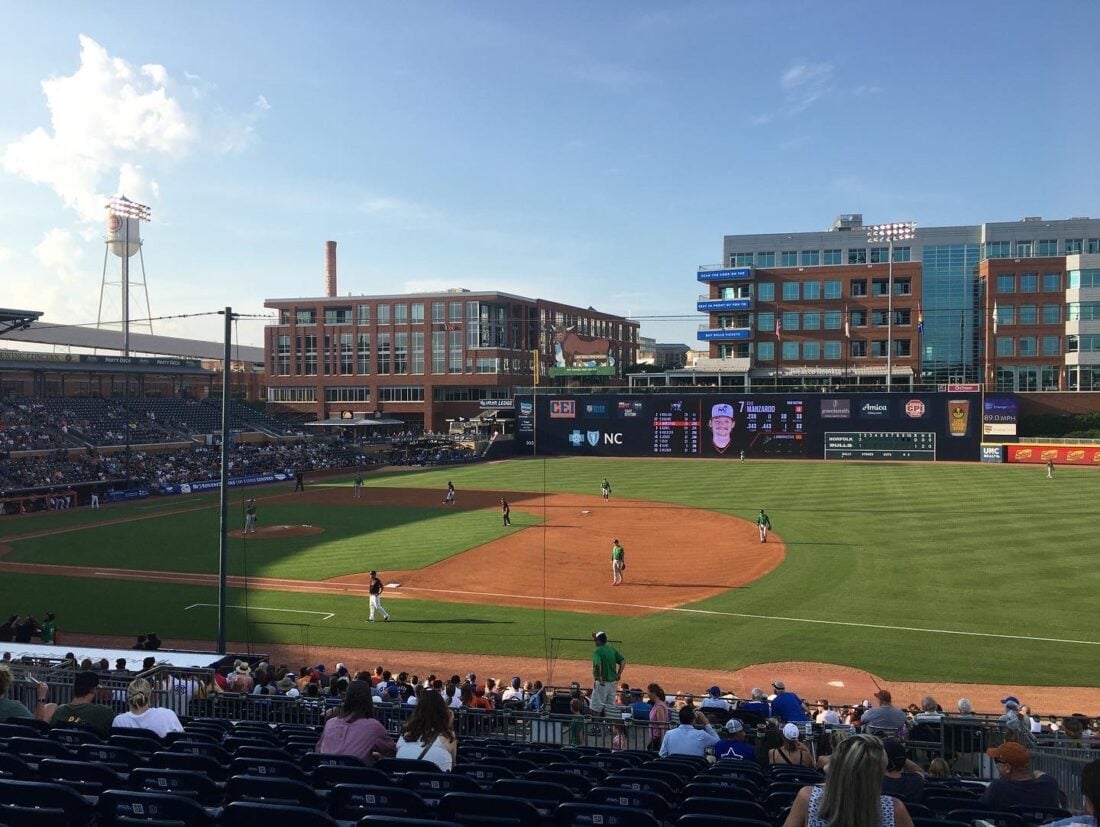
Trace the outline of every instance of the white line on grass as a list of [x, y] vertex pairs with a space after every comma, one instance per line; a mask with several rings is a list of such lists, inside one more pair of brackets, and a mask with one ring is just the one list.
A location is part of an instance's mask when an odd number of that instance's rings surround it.
[[610, 606], [717, 616], [735, 617], [751, 619], [878, 629], [894, 631], [908, 631], [935, 634], [992, 638], [1012, 640], [1100, 646], [1100, 641], [1069, 639], [950, 630], [816, 619], [765, 615], [687, 608], [586, 600], [552, 597], [420, 588], [416, 587], [403, 587], [401, 591], [420, 591], [450, 594], [469, 594], [485, 597], [499, 597], [585, 604], [597, 606]]
[[[257, 611], [267, 611], [291, 613], [300, 613], [316, 615], [321, 615], [323, 620], [327, 621], [335, 616], [335, 613], [330, 613], [302, 610], [293, 610], [274, 608], [255, 606], [231, 605], [227, 604], [227, 608], [246, 609]], [[185, 607], [184, 611], [199, 607], [217, 607], [218, 604], [196, 603]]]

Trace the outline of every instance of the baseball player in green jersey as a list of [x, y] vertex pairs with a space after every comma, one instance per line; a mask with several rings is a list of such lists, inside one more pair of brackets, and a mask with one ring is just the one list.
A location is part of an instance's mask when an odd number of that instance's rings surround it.
[[607, 478], [604, 478], [600, 486], [602, 498], [604, 501], [608, 501], [612, 490], [609, 482]]
[[625, 552], [618, 538], [613, 540], [612, 557], [612, 570], [613, 578], [612, 585], [620, 585], [623, 581], [622, 573], [625, 569]]
[[759, 512], [756, 522], [759, 531], [760, 541], [762, 543], [767, 543], [767, 533], [771, 530], [772, 526], [769, 518], [764, 509], [762, 508]]
[[257, 509], [255, 499], [248, 499], [245, 511], [246, 517], [244, 533], [255, 533], [256, 527]]
[[353, 498], [361, 498], [361, 491], [363, 483], [363, 477], [362, 472], [357, 472], [357, 473], [354, 479], [353, 488]]

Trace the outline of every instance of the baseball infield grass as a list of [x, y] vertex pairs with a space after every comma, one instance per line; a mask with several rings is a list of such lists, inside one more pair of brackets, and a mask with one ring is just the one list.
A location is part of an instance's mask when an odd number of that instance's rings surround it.
[[[1098, 480], [1094, 469], [1059, 468], [1053, 481], [1039, 467], [990, 465], [577, 459], [532, 460], [373, 475], [366, 485], [439, 489], [451, 478], [460, 492], [470, 489], [598, 494], [599, 480], [609, 477], [616, 497], [683, 504], [748, 518], [765, 506], [789, 554], [779, 569], [749, 585], [681, 609], [635, 618], [405, 599], [388, 604], [395, 617], [392, 623], [365, 625], [366, 598], [248, 590], [248, 628], [243, 610], [230, 610], [230, 638], [319, 645], [536, 656], [546, 653], [549, 638], [587, 637], [594, 628], [606, 628], [633, 662], [731, 669], [767, 661], [806, 660], [852, 665], [892, 679], [1094, 686], [1100, 641], [1092, 608], [1100, 583], [1092, 521]], [[381, 570], [423, 565], [501, 535], [496, 512], [381, 508], [365, 522], [363, 509], [297, 504], [264, 506], [262, 521], [324, 525], [325, 535], [248, 544], [248, 574], [316, 579], [363, 569], [364, 553]], [[194, 586], [6, 574], [0, 578], [0, 604], [17, 613], [62, 609], [62, 629], [129, 635], [156, 629], [163, 637], [214, 638], [214, 608], [188, 605], [215, 602], [214, 589]], [[8, 560], [213, 572], [218, 512], [212, 509], [14, 542]], [[707, 538], [685, 524], [682, 546], [668, 549], [668, 580], [675, 581], [677, 558], [708, 554]], [[23, 531], [40, 530], [77, 516], [74, 512], [19, 522]], [[566, 643], [559, 657], [584, 657], [590, 647]], [[136, 508], [129, 505], [103, 511], [103, 520]], [[531, 516], [513, 510], [516, 528]], [[178, 508], [197, 500], [175, 499]], [[229, 602], [244, 605], [241, 593]]]

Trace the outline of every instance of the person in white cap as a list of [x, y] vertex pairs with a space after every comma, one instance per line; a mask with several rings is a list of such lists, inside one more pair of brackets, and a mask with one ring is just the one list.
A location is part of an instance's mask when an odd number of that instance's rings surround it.
[[709, 424], [712, 434], [712, 443], [715, 450], [723, 455], [730, 446], [732, 432], [734, 425], [734, 416], [733, 407], [727, 403], [718, 403], [713, 405]]
[[744, 760], [752, 762], [757, 761], [755, 748], [745, 741], [744, 725], [738, 718], [731, 718], [725, 725], [725, 735], [714, 746], [714, 755], [717, 760]]

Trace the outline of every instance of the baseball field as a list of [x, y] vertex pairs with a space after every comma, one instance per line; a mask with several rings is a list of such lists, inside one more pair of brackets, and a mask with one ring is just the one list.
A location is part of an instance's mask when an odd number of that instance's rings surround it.
[[[729, 671], [760, 662], [805, 661], [848, 665], [897, 681], [941, 681], [1095, 687], [1100, 643], [1094, 601], [1100, 586], [1094, 519], [1097, 477], [1092, 469], [1060, 468], [1052, 481], [1037, 467], [963, 464], [572, 459], [522, 460], [441, 469], [380, 472], [368, 476], [361, 499], [353, 499], [350, 476], [308, 481], [306, 492], [294, 493], [291, 484], [233, 491], [231, 510], [229, 640], [402, 651], [583, 659], [591, 631], [605, 628], [635, 663]], [[216, 637], [217, 498], [195, 495], [0, 519], [0, 605], [10, 613], [57, 613], [63, 631], [129, 636], [155, 630], [165, 639], [212, 640]], [[367, 623], [367, 573], [381, 572], [391, 623]], [[615, 538], [626, 548], [625, 585], [611, 587], [610, 548]], [[241, 536], [245, 497], [257, 497], [260, 531]], [[752, 519], [765, 507], [775, 528], [768, 544], [760, 544]], [[512, 527], [501, 526], [500, 497], [510, 501]], [[448, 479], [458, 490], [455, 506], [442, 503]], [[598, 493], [604, 476], [614, 488], [608, 503]]]

